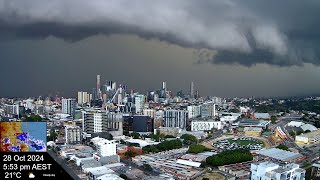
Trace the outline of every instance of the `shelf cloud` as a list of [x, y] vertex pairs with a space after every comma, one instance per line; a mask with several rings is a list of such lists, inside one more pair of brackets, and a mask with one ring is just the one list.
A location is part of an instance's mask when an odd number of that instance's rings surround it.
[[316, 65], [320, 64], [319, 53], [320, 27], [317, 19], [320, 14], [320, 1], [314, 0], [305, 1], [293, 0], [284, 0], [280, 2], [275, 0], [266, 1], [258, 0], [203, 0], [199, 1], [189, 0], [157, 0], [153, 1], [143, 0], [97, 0], [93, 1], [83, 0], [30, 0], [26, 1], [16, 0], [0, 0], [0, 37], [2, 41], [23, 38], [45, 38], [49, 36], [55, 36], [71, 42], [76, 41], [98, 34], [135, 34], [145, 39], [154, 38], [184, 47], [189, 47], [197, 49], [206, 49], [210, 51], [215, 51], [214, 55], [204, 55], [203, 51], [195, 51], [203, 62], [222, 64], [238, 64], [246, 66], [250, 66], [260, 63], [282, 66], [302, 65], [307, 62]]

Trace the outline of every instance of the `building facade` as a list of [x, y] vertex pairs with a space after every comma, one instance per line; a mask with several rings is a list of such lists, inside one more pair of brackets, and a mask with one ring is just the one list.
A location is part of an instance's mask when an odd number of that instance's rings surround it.
[[90, 134], [99, 132], [118, 131], [122, 131], [122, 129], [123, 115], [121, 114], [111, 112], [101, 111], [84, 111], [82, 112], [83, 126], [83, 132]]
[[177, 127], [182, 129], [186, 129], [190, 124], [189, 122], [188, 111], [182, 110], [176, 110], [170, 109], [172, 110], [166, 110], [164, 111], [163, 126], [166, 127]]
[[304, 169], [300, 168], [298, 164], [288, 164], [283, 166], [270, 162], [266, 161], [268, 162], [256, 163], [252, 163], [251, 166], [251, 180], [304, 180], [306, 171]]
[[73, 116], [75, 111], [76, 105], [76, 100], [74, 99], [69, 98], [67, 99], [62, 99], [62, 113], [71, 115], [72, 116]]
[[215, 107], [216, 105], [212, 103], [205, 103], [201, 105], [201, 116], [202, 118], [209, 117], [214, 117], [218, 114], [216, 114], [216, 109]]
[[80, 144], [82, 140], [82, 131], [80, 127], [74, 126], [66, 126], [65, 129], [65, 134], [66, 144]]
[[222, 123], [220, 121], [208, 120], [191, 120], [191, 131], [208, 131], [212, 129], [213, 128], [217, 129], [219, 130], [223, 128]]
[[193, 118], [198, 117], [201, 115], [201, 106], [199, 105], [191, 105], [187, 107], [188, 112], [189, 116], [189, 118]]

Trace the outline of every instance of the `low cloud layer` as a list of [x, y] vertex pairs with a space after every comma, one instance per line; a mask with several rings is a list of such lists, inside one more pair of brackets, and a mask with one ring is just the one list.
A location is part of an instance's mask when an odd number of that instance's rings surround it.
[[[27, 1], [15, 0], [0, 0], [0, 39], [9, 40], [16, 38], [44, 38], [50, 36], [55, 36], [67, 40], [76, 41], [97, 34], [110, 34], [125, 33], [136, 34], [144, 38], [156, 38], [185, 47], [192, 47], [198, 49], [209, 49], [209, 51], [215, 51], [214, 55], [203, 55], [202, 50], [199, 56], [201, 62], [229, 64], [238, 64], [250, 66], [260, 63], [282, 66], [301, 65], [305, 63], [319, 64], [320, 27], [317, 19], [320, 14], [320, 1], [316, 0], [303, 1], [295, 0], [285, 0], [280, 2], [275, 0], [268, 1], [252, 0], [203, 0], [199, 1], [187, 0], [162, 0], [157, 1], [139, 0], [135, 1], [129, 0], [97, 0], [93, 1], [83, 0], [31, 0]], [[203, 57], [209, 57], [205, 61]]]

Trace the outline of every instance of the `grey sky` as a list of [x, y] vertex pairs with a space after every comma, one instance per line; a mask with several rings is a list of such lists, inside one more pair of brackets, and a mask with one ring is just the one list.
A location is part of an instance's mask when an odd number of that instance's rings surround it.
[[153, 87], [158, 89], [161, 81], [166, 80], [173, 90], [187, 89], [191, 80], [194, 80], [202, 95], [239, 96], [269, 96], [296, 95], [318, 93], [320, 89], [319, 80], [319, 37], [320, 27], [318, 22], [320, 2], [315, 0], [301, 1], [296, 0], [272, 1], [249, 0], [245, 1], [233, 0], [213, 0], [193, 1], [189, 0], [165, 1], [153, 1], [141, 0], [137, 1], [121, 0], [111, 1], [61, 0], [32, 0], [28, 1], [10, 0], [0, 0], [0, 57], [1, 61], [0, 72], [0, 96], [23, 96], [62, 92], [66, 95], [73, 95], [77, 90], [94, 88], [94, 79], [96, 74], [101, 74], [103, 79], [125, 81], [131, 88], [143, 91]]

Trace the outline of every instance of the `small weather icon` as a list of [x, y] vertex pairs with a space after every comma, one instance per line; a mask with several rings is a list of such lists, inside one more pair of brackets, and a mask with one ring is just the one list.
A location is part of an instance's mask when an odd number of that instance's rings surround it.
[[31, 171], [29, 174], [29, 178], [35, 178], [35, 176]]

